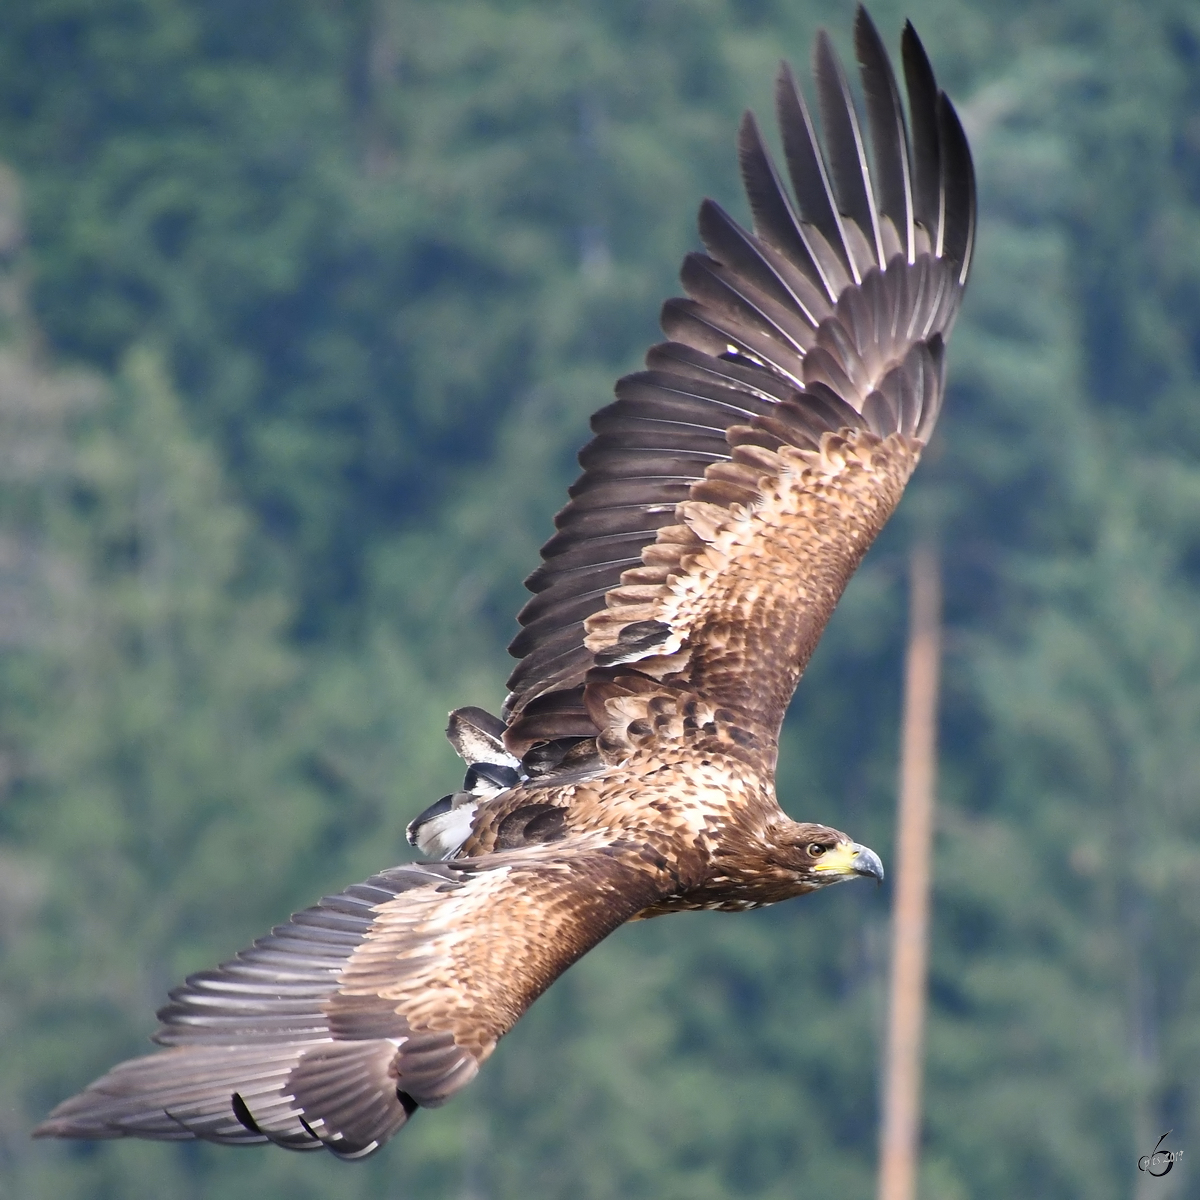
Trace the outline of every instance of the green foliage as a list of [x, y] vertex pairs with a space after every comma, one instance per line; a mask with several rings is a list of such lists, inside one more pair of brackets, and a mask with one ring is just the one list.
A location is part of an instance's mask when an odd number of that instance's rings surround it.
[[[370, 541], [430, 512], [446, 484], [442, 461], [480, 461], [512, 401], [573, 358], [627, 366], [652, 332], [650, 319], [690, 235], [698, 165], [730, 195], [728, 123], [742, 97], [727, 87], [740, 40], [725, 48], [719, 22], [695, 18], [685, 6], [534, 4], [510, 8], [429, 2], [277, 5], [118, 0], [84, 4], [15, 0], [0, 14], [0, 147], [29, 180], [32, 239], [40, 254], [34, 301], [42, 325], [61, 352], [109, 370], [150, 331], [163, 347], [201, 426], [218, 435], [237, 482], [287, 552], [282, 561], [301, 597], [300, 628], [311, 634], [353, 620]], [[663, 153], [668, 113], [675, 152]]]
[[[0, 1010], [0, 1196], [770, 1196], [871, 1194], [888, 896], [848, 888], [758, 915], [676, 917], [623, 929], [567, 975], [511, 1034], [472, 1090], [360, 1168], [307, 1156], [124, 1144], [77, 1148], [28, 1143], [32, 1121], [120, 1056], [138, 1052], [164, 990], [322, 892], [400, 858], [405, 820], [456, 781], [441, 725], [452, 704], [499, 704], [512, 616], [594, 410], [649, 343], [704, 192], [738, 211], [732, 133], [743, 104], [767, 110], [775, 60], [801, 57], [819, 19], [844, 43], [849, 9], [758, 0], [641, 3], [196, 0], [10, 0], [0, 8], [0, 148], [26, 187], [30, 246], [19, 254], [0, 178], [0, 320]], [[951, 403], [911, 494], [847, 594], [811, 667], [786, 731], [779, 794], [793, 814], [837, 823], [887, 855], [891, 838], [905, 550], [917, 530], [938, 533], [947, 570], [949, 628], [922, 1195], [1102, 1200], [1135, 1190], [1137, 1160], [1166, 1128], [1197, 1128], [1200, 877], [1195, 732], [1200, 716], [1200, 403], [1200, 242], [1200, 20], [1179, 1], [990, 5], [926, 0], [874, 9], [888, 40], [911, 14], [965, 117], [977, 151], [982, 202], [978, 265], [950, 355]]]

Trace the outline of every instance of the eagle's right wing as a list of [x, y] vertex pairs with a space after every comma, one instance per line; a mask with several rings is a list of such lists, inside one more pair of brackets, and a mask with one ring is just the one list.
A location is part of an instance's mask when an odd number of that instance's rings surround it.
[[194, 975], [172, 993], [155, 1039], [167, 1048], [120, 1064], [52, 1112], [34, 1136], [101, 1138], [199, 1139], [227, 1143], [273, 1142], [292, 1150], [327, 1148], [342, 1157], [361, 1157], [374, 1151], [402, 1126], [417, 1106], [437, 1106], [471, 1081], [500, 1038], [556, 977], [615, 928], [671, 890], [661, 858], [637, 846], [607, 844], [596, 838], [560, 842], [478, 860], [396, 867], [305, 910], [216, 969]]

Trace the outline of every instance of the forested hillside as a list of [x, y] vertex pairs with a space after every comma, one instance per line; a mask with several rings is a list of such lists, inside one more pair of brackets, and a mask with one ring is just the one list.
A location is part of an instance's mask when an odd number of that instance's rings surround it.
[[[804, 65], [812, 32], [824, 23], [849, 57], [850, 4], [774, 0], [5, 0], [0, 6], [0, 848], [0, 1199], [76, 1200], [577, 1197], [588, 1200], [873, 1196], [888, 889], [848, 888], [743, 917], [693, 913], [620, 930], [539, 1000], [462, 1099], [415, 1122], [369, 1163], [193, 1145], [31, 1143], [28, 1131], [52, 1105], [145, 1044], [166, 989], [322, 894], [408, 856], [404, 823], [459, 780], [442, 727], [454, 704], [500, 705], [514, 614], [594, 411], [650, 344], [705, 194], [742, 216], [733, 135], [743, 106], [767, 115], [777, 59]], [[891, 859], [906, 551], [918, 534], [938, 538], [947, 575], [947, 647], [922, 1200], [1179, 1200], [1200, 1188], [1200, 873], [1200, 9], [1181, 0], [887, 1], [871, 8], [891, 47], [911, 16], [973, 137], [982, 217], [973, 282], [950, 348], [948, 410], [899, 514], [854, 580], [800, 691], [785, 732], [779, 796], [791, 814], [844, 827]], [[1166, 1179], [1139, 1178], [1136, 1162], [1168, 1128], [1184, 1158]]]

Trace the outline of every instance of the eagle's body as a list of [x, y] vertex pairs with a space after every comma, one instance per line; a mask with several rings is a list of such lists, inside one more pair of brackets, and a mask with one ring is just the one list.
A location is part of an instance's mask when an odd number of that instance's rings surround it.
[[782, 71], [776, 98], [795, 202], [789, 199], [751, 116], [743, 122], [738, 151], [755, 221], [751, 234], [706, 200], [699, 221], [709, 256], [689, 255], [682, 274], [690, 299], [667, 302], [662, 321], [670, 341], [650, 351], [645, 372], [619, 381], [616, 402], [596, 415], [580, 478], [533, 575], [502, 718], [471, 708], [452, 713], [448, 736], [469, 766], [463, 790], [434, 804], [410, 825], [409, 837], [432, 861], [394, 868], [302, 912], [220, 967], [189, 978], [160, 1013], [159, 1053], [124, 1063], [59, 1107], [36, 1132], [51, 1136], [191, 1138], [370, 1154], [420, 1106], [436, 1106], [464, 1086], [525, 1009], [567, 967], [627, 920], [687, 909], [748, 910], [860, 875], [882, 876], [878, 857], [836, 830], [787, 818], [773, 790], [778, 734], [789, 699], [850, 576], [897, 504], [941, 409], [943, 349], [965, 286], [974, 234], [974, 184], [967, 142], [910, 26], [903, 37], [912, 145], [890, 66], [874, 28], [861, 9], [855, 29], [869, 121], [863, 130], [829, 39], [818, 37], [815, 60], [825, 151], [789, 70]]

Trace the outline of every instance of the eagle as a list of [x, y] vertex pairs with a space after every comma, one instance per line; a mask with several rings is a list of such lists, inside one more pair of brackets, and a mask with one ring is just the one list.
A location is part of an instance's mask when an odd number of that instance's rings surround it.
[[534, 570], [511, 653], [518, 659], [500, 717], [472, 707], [452, 712], [447, 735], [467, 766], [463, 788], [427, 808], [407, 830], [424, 860], [391, 868], [301, 911], [220, 966], [188, 977], [158, 1014], [157, 1052], [121, 1063], [49, 1114], [34, 1136], [263, 1143], [357, 1159], [375, 1152], [422, 1107], [438, 1107], [464, 1088], [528, 1007], [562, 972], [625, 922], [689, 909], [746, 911], [859, 877], [883, 878], [879, 856], [838, 830], [786, 816], [774, 788], [779, 730], [790, 699], [845, 585], [898, 502], [943, 404], [945, 346], [966, 286], [976, 229], [974, 172], [967, 139], [910, 23], [901, 34], [907, 117], [885, 45], [861, 6], [853, 30], [862, 87], [861, 110], [827, 33], [816, 35], [812, 64], [822, 136], [788, 64], [777, 73], [775, 100], [790, 193], [752, 114], [743, 116], [736, 146], [753, 224], [748, 230], [710, 199], [698, 211], [703, 253], [688, 253], [680, 273], [686, 297], [667, 300], [661, 321], [667, 340], [648, 351], [645, 370], [618, 381], [614, 402], [596, 412], [576, 483]]

